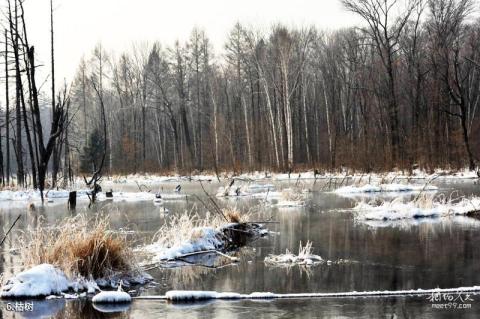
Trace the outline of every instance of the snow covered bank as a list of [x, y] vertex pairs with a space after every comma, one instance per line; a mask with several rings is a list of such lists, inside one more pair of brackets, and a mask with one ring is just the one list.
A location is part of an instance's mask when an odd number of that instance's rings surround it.
[[346, 194], [369, 193], [392, 192], [408, 192], [437, 191], [438, 187], [431, 185], [420, 185], [398, 184], [385, 184], [375, 185], [367, 184], [362, 186], [345, 186], [335, 190], [335, 194]]
[[442, 217], [460, 215], [464, 215], [480, 209], [480, 198], [474, 197], [469, 199], [463, 198], [457, 202], [437, 200], [432, 198], [425, 200], [420, 199], [404, 203], [401, 199], [397, 199], [390, 202], [385, 202], [379, 205], [362, 202], [357, 205], [354, 210], [358, 211], [357, 218], [360, 220], [377, 220], [381, 221], [409, 219], [417, 219], [431, 217]]
[[[122, 276], [118, 278], [113, 277], [94, 280], [78, 276], [72, 279], [68, 278], [62, 270], [50, 264], [42, 264], [33, 267], [18, 274], [7, 280], [0, 290], [0, 298], [31, 298], [46, 297], [46, 299], [58, 298], [75, 299], [85, 297], [89, 294], [93, 294], [102, 287], [109, 289], [118, 287], [122, 284], [127, 287], [134, 284], [144, 284], [154, 279], [149, 274], [143, 274], [135, 276]], [[119, 294], [120, 291], [112, 292], [106, 291], [96, 299], [101, 300], [109, 300], [109, 298], [116, 298], [116, 300], [127, 300], [126, 293]]]
[[[436, 169], [432, 172], [416, 169], [411, 172], [405, 171], [396, 171], [381, 173], [375, 173], [367, 174], [350, 170], [345, 168], [336, 172], [325, 172], [315, 175], [314, 170], [288, 173], [275, 173], [263, 171], [259, 171], [244, 173], [237, 175], [232, 172], [223, 172], [219, 174], [220, 179], [224, 180], [234, 178], [241, 181], [261, 181], [265, 180], [284, 181], [309, 180], [317, 179], [320, 180], [339, 179], [372, 180], [376, 181], [389, 180], [393, 180], [430, 179], [434, 178], [447, 179], [475, 179], [479, 177], [476, 171], [471, 171], [467, 169], [459, 170], [454, 170]], [[217, 180], [216, 174], [211, 173], [188, 176], [175, 174], [167, 175], [148, 174], [144, 175], [137, 174], [124, 176], [113, 176], [103, 181], [102, 185], [128, 184], [134, 185], [137, 183], [143, 185], [152, 185], [164, 183], [172, 183], [201, 181], [208, 182]], [[84, 180], [79, 180], [80, 184]]]
[[[0, 207], [13, 207], [11, 206], [22, 207], [28, 203], [41, 204], [41, 199], [40, 192], [33, 190], [22, 190], [16, 191], [6, 190], [4, 191], [0, 191]], [[107, 197], [104, 192], [97, 194], [97, 201], [128, 202], [156, 201], [156, 194], [151, 192], [121, 192], [114, 191], [112, 193], [113, 197]], [[44, 193], [45, 201], [48, 205], [61, 204], [67, 203], [70, 191], [71, 190], [51, 190]], [[185, 200], [188, 195], [171, 193], [161, 194], [161, 200]], [[77, 202], [89, 202], [90, 190], [77, 190]]]
[[185, 291], [177, 290], [169, 291], [163, 296], [144, 296], [134, 297], [134, 299], [145, 300], [168, 300], [174, 302], [187, 302], [207, 300], [227, 300], [250, 299], [254, 300], [259, 299], [263, 300], [268, 299], [281, 299], [304, 298], [346, 298], [369, 297], [409, 296], [418, 296], [436, 294], [448, 294], [471, 293], [480, 292], [480, 286], [472, 286], [470, 287], [445, 288], [406, 290], [365, 291], [359, 292], [355, 291], [347, 292], [321, 293], [292, 293], [280, 294], [269, 292], [254, 292], [250, 294], [241, 294], [232, 292], [200, 291]]
[[[103, 181], [102, 185], [129, 184], [153, 185], [163, 183], [172, 183], [185, 182], [200, 181], [207, 182], [212, 181], [217, 179], [216, 174], [203, 174], [188, 176], [180, 175], [176, 174], [168, 175], [163, 175], [147, 174], [143, 175], [139, 174], [131, 174], [124, 176], [113, 176]], [[220, 178], [226, 177], [225, 175]]]

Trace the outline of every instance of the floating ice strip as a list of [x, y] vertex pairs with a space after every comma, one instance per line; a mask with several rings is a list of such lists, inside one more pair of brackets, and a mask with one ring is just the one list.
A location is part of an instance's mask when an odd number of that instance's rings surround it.
[[223, 300], [254, 299], [286, 299], [309, 298], [330, 298], [345, 297], [349, 298], [362, 297], [377, 297], [400, 296], [408, 296], [427, 295], [437, 293], [455, 293], [480, 292], [480, 286], [471, 286], [473, 287], [444, 288], [408, 290], [386, 291], [367, 291], [359, 292], [355, 291], [349, 292], [323, 293], [294, 293], [280, 294], [268, 292], [254, 292], [250, 294], [242, 294], [230, 292], [202, 291], [184, 291], [178, 290], [168, 291], [165, 295], [157, 296], [143, 296], [133, 297], [133, 299], [148, 300], [167, 300], [177, 302], [187, 302], [218, 299]]

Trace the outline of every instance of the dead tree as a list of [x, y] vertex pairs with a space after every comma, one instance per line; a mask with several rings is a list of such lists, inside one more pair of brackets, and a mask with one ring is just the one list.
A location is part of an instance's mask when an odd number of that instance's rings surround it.
[[91, 203], [95, 203], [97, 195], [102, 190], [100, 184], [102, 176], [102, 171], [104, 166], [107, 150], [107, 127], [104, 102], [102, 88], [98, 88], [94, 80], [91, 80], [92, 86], [99, 100], [100, 108], [101, 118], [103, 129], [104, 140], [102, 157], [100, 163], [97, 168], [97, 166], [94, 159], [93, 162], [93, 172], [91, 177], [88, 181], [84, 175], [84, 180], [86, 184], [91, 190], [89, 197]]
[[15, 124], [16, 122], [15, 150], [17, 162], [17, 184], [23, 187], [25, 180], [25, 176], [23, 161], [22, 131], [21, 119], [22, 117], [21, 108], [21, 100], [23, 97], [23, 87], [21, 73], [19, 46], [18, 19], [18, 9], [17, 0], [14, 0], [14, 12], [12, 13], [11, 3], [8, 0], [8, 17], [11, 37], [12, 47], [14, 55], [15, 63], [16, 93], [16, 103]]
[[43, 128], [40, 111], [37, 86], [36, 88], [35, 72], [34, 47], [32, 46], [27, 52], [29, 63], [32, 91], [32, 97], [33, 103], [32, 108], [32, 112], [35, 125], [38, 143], [39, 153], [38, 178], [38, 185], [43, 203], [43, 192], [45, 188], [45, 182], [48, 165], [50, 159], [57, 139], [63, 131], [66, 118], [64, 111], [70, 102], [66, 89], [63, 93], [63, 98], [59, 100], [52, 110], [52, 119], [49, 137], [46, 144], [44, 143]]

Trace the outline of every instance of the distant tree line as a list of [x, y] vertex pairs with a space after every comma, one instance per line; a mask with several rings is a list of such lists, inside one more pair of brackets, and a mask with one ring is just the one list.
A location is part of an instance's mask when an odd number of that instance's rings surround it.
[[[365, 26], [328, 32], [312, 28], [291, 28], [278, 24], [265, 33], [236, 23], [229, 33], [223, 51], [215, 53], [205, 32], [195, 27], [188, 41], [167, 47], [157, 43], [138, 45], [119, 55], [105, 50], [100, 44], [82, 60], [68, 94], [69, 108], [65, 118], [72, 117], [57, 143], [52, 170], [62, 175], [93, 173], [101, 160], [108, 173], [222, 171], [276, 170], [281, 171], [311, 168], [330, 170], [346, 167], [366, 172], [420, 167], [426, 169], [476, 167], [480, 152], [478, 111], [480, 96], [480, 22], [472, 0], [357, 0], [341, 0], [346, 9], [362, 17]], [[1, 130], [3, 159], [6, 151], [5, 134], [28, 137], [4, 125]], [[27, 162], [28, 148], [23, 153]], [[15, 149], [25, 149], [25, 143]]]

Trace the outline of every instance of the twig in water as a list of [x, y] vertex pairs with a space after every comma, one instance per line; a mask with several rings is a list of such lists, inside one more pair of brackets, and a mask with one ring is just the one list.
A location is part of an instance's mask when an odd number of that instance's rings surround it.
[[208, 198], [212, 203], [216, 212], [222, 216], [227, 222], [229, 221], [227, 217], [224, 214], [218, 205], [208, 192], [205, 189], [201, 181], [199, 181], [202, 188], [202, 189], [207, 196]]
[[150, 190], [146, 185], [142, 184], [139, 184], [136, 180], [135, 182], [138, 188], [142, 193], [143, 191], [142, 187], [143, 187], [149, 192], [151, 192], [151, 188]]
[[301, 177], [301, 174], [299, 174], [296, 181], [295, 186], [298, 186], [299, 181]]
[[440, 176], [438, 175], [433, 177], [428, 181], [426, 182], [421, 191], [417, 195], [414, 200], [414, 202], [418, 200], [420, 196], [425, 190], [428, 185]]
[[11, 226], [10, 227], [9, 229], [5, 234], [1, 242], [0, 241], [0, 246], [2, 246], [7, 237], [19, 219], [20, 219], [21, 215], [18, 215], [18, 216]]

